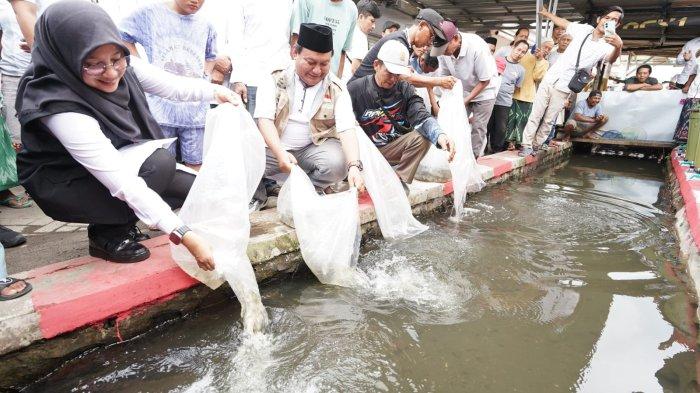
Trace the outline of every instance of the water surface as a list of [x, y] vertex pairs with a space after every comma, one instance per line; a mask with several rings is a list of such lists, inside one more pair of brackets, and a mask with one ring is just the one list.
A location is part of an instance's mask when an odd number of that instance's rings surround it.
[[673, 219], [659, 164], [638, 160], [575, 156], [569, 163], [520, 181], [492, 187], [468, 199], [468, 217], [457, 225], [441, 214], [427, 219], [430, 231], [397, 245], [378, 240], [366, 243], [359, 265], [371, 277], [365, 290], [320, 285], [310, 273], [302, 271], [260, 289], [271, 316], [271, 331], [263, 336], [249, 337], [242, 333], [236, 303], [215, 306], [126, 343], [84, 354], [28, 389], [32, 391], [169, 392], [267, 391], [304, 392], [571, 392], [695, 392], [697, 328], [693, 320], [695, 309], [688, 297], [672, 231]]

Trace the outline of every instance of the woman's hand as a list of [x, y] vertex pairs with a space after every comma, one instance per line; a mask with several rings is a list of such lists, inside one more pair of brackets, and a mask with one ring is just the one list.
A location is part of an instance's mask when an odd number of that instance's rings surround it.
[[210, 245], [201, 237], [193, 231], [191, 230], [186, 232], [182, 239], [182, 243], [196, 260], [200, 268], [207, 271], [211, 271], [215, 269], [215, 265], [213, 257], [213, 251]]
[[218, 85], [214, 93], [214, 97], [219, 104], [227, 103], [231, 103], [235, 106], [241, 105], [241, 97], [237, 94], [229, 89]]

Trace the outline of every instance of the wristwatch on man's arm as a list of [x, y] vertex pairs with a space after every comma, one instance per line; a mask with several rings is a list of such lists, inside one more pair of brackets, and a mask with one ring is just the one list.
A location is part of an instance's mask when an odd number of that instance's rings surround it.
[[363, 165], [361, 160], [354, 160], [356, 161], [352, 161], [347, 164], [347, 170], [349, 171], [351, 167], [357, 167], [359, 171], [362, 171], [363, 169]]
[[171, 232], [169, 236], [169, 240], [174, 244], [177, 245], [181, 244], [182, 240], [182, 239], [186, 233], [190, 231], [191, 229], [185, 225], [184, 225], [177, 228]]

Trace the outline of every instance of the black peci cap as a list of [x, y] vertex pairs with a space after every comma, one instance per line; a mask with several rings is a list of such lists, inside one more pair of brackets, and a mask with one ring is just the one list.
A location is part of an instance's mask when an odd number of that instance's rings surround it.
[[297, 44], [304, 48], [321, 53], [333, 52], [333, 44], [332, 29], [325, 25], [310, 23], [304, 23], [300, 25], [299, 35]]

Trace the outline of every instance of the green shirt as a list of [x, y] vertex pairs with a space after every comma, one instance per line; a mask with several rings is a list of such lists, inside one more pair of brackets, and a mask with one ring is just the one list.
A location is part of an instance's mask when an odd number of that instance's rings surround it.
[[336, 1], [326, 0], [296, 0], [291, 20], [291, 33], [298, 34], [301, 23], [315, 23], [325, 25], [331, 28], [333, 32], [333, 45], [334, 51], [331, 64], [331, 72], [337, 73], [339, 66], [340, 56], [343, 51], [347, 52], [351, 49], [353, 34], [355, 27], [358, 14], [357, 8], [353, 1], [349, 0]]

